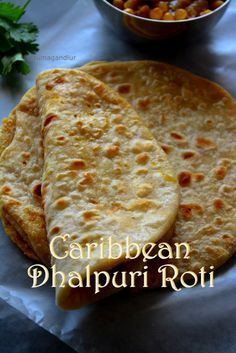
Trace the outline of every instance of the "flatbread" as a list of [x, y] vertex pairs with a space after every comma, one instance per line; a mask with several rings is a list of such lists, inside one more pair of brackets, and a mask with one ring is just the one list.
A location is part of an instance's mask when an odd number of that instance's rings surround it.
[[144, 61], [129, 62], [92, 63], [82, 68], [87, 72], [108, 84], [117, 91], [131, 103], [167, 154], [170, 161], [176, 170], [181, 188], [181, 202], [172, 243], [188, 242], [191, 249], [189, 261], [181, 259], [174, 261], [181, 274], [187, 271], [198, 272], [203, 265], [208, 270], [211, 265], [219, 267], [236, 252], [236, 105], [232, 98], [226, 91], [216, 84], [173, 66], [158, 62]]
[[0, 133], [1, 151], [0, 162], [0, 212], [6, 232], [13, 241], [28, 257], [35, 260], [39, 260], [48, 265], [50, 264], [50, 259], [48, 243], [46, 234], [44, 216], [41, 204], [41, 179], [43, 158], [42, 157], [42, 150], [40, 146], [40, 135], [41, 121], [38, 114], [35, 87], [25, 94], [18, 106], [12, 111], [8, 118], [3, 121], [3, 125]]
[[147, 242], [157, 242], [166, 234], [173, 224], [178, 208], [178, 183], [166, 156], [140, 118], [127, 102], [107, 86], [86, 73], [76, 70], [54, 69], [40, 74], [37, 79], [38, 104], [42, 118], [42, 130], [44, 150], [44, 165], [42, 193], [48, 237], [51, 242], [58, 235], [69, 235], [65, 242], [56, 244], [56, 252], [63, 258], [65, 251], [71, 248], [73, 241], [82, 244], [96, 242], [103, 238], [104, 258], [101, 258], [99, 249], [91, 248], [91, 260], [86, 257], [75, 260], [69, 257], [58, 260], [54, 256], [51, 263], [56, 264], [57, 270], [65, 272], [67, 281], [65, 287], [57, 287], [56, 299], [59, 306], [66, 309], [77, 308], [90, 300], [87, 288], [71, 288], [68, 284], [70, 271], [77, 271], [85, 279], [87, 264], [91, 272], [109, 270], [125, 262], [125, 252], [123, 248], [119, 258], [115, 259], [108, 258], [108, 247], [109, 237], [124, 246], [127, 237], [133, 242], [137, 242], [142, 246]]
[[[24, 254], [26, 256], [33, 260], [39, 260], [37, 256], [32, 249], [28, 244], [21, 236], [6, 218], [4, 215], [0, 214], [2, 222], [3, 227], [6, 233], [9, 237], [18, 247]], [[0, 157], [2, 153], [7, 147], [8, 147], [12, 140], [14, 136], [16, 123], [16, 118], [15, 120], [16, 115], [15, 108], [10, 114], [8, 118], [3, 118], [2, 123], [2, 125], [0, 129]]]

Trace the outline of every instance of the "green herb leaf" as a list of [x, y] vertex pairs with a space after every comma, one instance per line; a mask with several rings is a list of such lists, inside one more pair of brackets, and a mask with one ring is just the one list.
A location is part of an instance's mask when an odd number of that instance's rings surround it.
[[9, 37], [15, 41], [18, 42], [25, 42], [25, 43], [34, 41], [38, 33], [38, 29], [34, 24], [30, 23], [25, 23], [21, 24], [15, 24], [10, 28], [9, 33]]
[[7, 2], [0, 2], [0, 17], [5, 18], [11, 21], [16, 22], [22, 17], [25, 12], [26, 7], [27, 7], [31, 0], [27, 0], [23, 7]]
[[0, 44], [1, 42], [0, 49], [0, 53], [3, 53], [9, 51], [13, 46], [13, 45], [8, 39], [6, 35], [6, 31], [2, 28], [0, 26]]
[[30, 72], [29, 66], [24, 58], [25, 55], [37, 53], [38, 49], [38, 45], [36, 42], [38, 31], [37, 26], [32, 23], [16, 23], [21, 17], [24, 13], [26, 8], [30, 1], [31, 0], [27, 0], [23, 7], [10, 3], [0, 2], [0, 75], [7, 75], [13, 70], [17, 71], [23, 74], [26, 74]]
[[26, 74], [30, 72], [30, 70], [29, 66], [24, 59], [23, 55], [21, 53], [17, 53], [11, 56], [4, 56], [1, 61], [2, 65], [2, 74], [5, 75], [9, 74], [13, 69], [14, 68], [18, 71], [22, 73], [22, 74]]
[[8, 21], [7, 21], [4, 19], [0, 18], [0, 28], [2, 28], [6, 30], [6, 31], [10, 30], [11, 26]]

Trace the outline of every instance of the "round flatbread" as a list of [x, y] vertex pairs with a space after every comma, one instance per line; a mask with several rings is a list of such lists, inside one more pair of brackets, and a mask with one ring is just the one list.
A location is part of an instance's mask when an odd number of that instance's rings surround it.
[[173, 66], [163, 63], [147, 61], [133, 61], [129, 62], [92, 63], [83, 67], [85, 71], [108, 84], [130, 102], [142, 118], [166, 153], [176, 171], [181, 189], [181, 202], [172, 243], [188, 242], [191, 250], [189, 260], [182, 259], [174, 261], [179, 269], [180, 274], [191, 270], [197, 273], [203, 265], [207, 269], [212, 265], [218, 268], [235, 253], [236, 248], [236, 105], [232, 98], [226, 91], [216, 84]]

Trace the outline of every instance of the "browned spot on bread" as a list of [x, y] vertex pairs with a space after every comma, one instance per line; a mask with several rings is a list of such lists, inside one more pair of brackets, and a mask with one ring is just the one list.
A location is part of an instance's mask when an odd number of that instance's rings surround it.
[[70, 169], [73, 170], [77, 170], [85, 168], [86, 165], [84, 160], [80, 159], [76, 159], [78, 160], [74, 160], [70, 165]]
[[136, 174], [139, 175], [144, 175], [148, 174], [148, 169], [146, 168], [139, 168], [141, 169], [137, 169]]
[[98, 204], [98, 200], [94, 198], [91, 198], [87, 201], [93, 204]]
[[132, 145], [131, 151], [136, 154], [141, 153], [143, 149], [142, 145], [141, 145], [137, 143], [133, 146]]
[[99, 155], [99, 154], [101, 150], [101, 148], [98, 144], [97, 146], [93, 146], [92, 149], [94, 153], [95, 156]]
[[140, 98], [138, 101], [138, 107], [143, 110], [147, 109], [150, 103], [150, 99], [146, 97], [147, 98]]
[[145, 197], [149, 195], [152, 191], [153, 190], [153, 186], [152, 185], [147, 183], [145, 183], [141, 184], [138, 188], [138, 189], [136, 193], [138, 197]]
[[185, 220], [190, 220], [192, 217], [192, 209], [186, 205], [180, 205], [180, 209], [183, 217]]
[[43, 125], [45, 129], [45, 127], [46, 127], [52, 122], [58, 119], [58, 116], [53, 114], [49, 114], [46, 118]]
[[84, 177], [80, 182], [79, 184], [83, 186], [84, 184], [84, 186], [89, 184], [93, 183], [93, 179], [92, 175], [88, 172], [86, 172], [85, 174], [84, 172]]
[[166, 120], [166, 115], [164, 113], [160, 113], [159, 120], [160, 124], [163, 125], [165, 124]]
[[206, 125], [209, 127], [211, 127], [213, 124], [213, 120], [211, 119], [207, 119], [206, 121]]
[[205, 177], [203, 173], [194, 173], [193, 176], [196, 182], [200, 182], [204, 180]]
[[226, 169], [224, 167], [220, 166], [218, 168], [217, 166], [214, 170], [215, 177], [219, 180], [225, 179], [224, 178], [226, 174]]
[[118, 202], [113, 202], [111, 205], [111, 211], [114, 212], [115, 212], [121, 209], [122, 207], [120, 203]]
[[222, 225], [223, 223], [223, 219], [220, 217], [216, 217], [215, 220], [215, 224], [218, 225]]
[[124, 125], [120, 124], [116, 126], [115, 129], [119, 134], [124, 135], [126, 133], [127, 129]]
[[31, 210], [27, 208], [26, 207], [25, 211], [27, 214], [30, 221], [33, 222], [37, 220], [39, 216], [39, 214], [33, 210]]
[[69, 136], [76, 136], [77, 135], [77, 131], [75, 129], [71, 129], [68, 133]]
[[112, 206], [111, 209], [112, 212], [115, 212], [121, 209], [120, 208], [119, 206]]
[[149, 157], [148, 153], [144, 152], [143, 153], [139, 153], [136, 157], [135, 159], [138, 164], [146, 164], [148, 162], [149, 158]]
[[117, 89], [120, 94], [126, 94], [130, 93], [131, 89], [131, 85], [129, 84], [122, 84], [118, 86]]
[[30, 152], [24, 152], [23, 151], [22, 156], [24, 160], [29, 160], [30, 158]]
[[186, 141], [186, 137], [182, 134], [178, 132], [174, 131], [173, 130], [170, 134], [170, 135], [172, 138], [173, 139], [176, 141], [178, 141], [182, 142]]
[[145, 151], [152, 151], [154, 149], [154, 145], [153, 142], [145, 142], [143, 145], [144, 152]]
[[203, 213], [203, 209], [199, 204], [195, 203], [190, 203], [188, 204], [181, 204], [180, 206], [180, 210], [182, 215], [185, 220], [190, 220], [193, 216], [193, 215], [192, 211], [195, 210], [198, 214], [202, 214]]
[[190, 254], [191, 256], [195, 256], [199, 254], [199, 251], [196, 249], [192, 249], [191, 251], [190, 249]]
[[185, 160], [191, 160], [195, 158], [196, 156], [196, 152], [194, 151], [189, 151], [191, 150], [187, 151], [186, 151], [182, 153], [182, 158]]
[[128, 192], [127, 191], [127, 187], [123, 185], [118, 185], [117, 188], [117, 192], [120, 194]]
[[188, 171], [183, 171], [178, 174], [178, 180], [181, 187], [186, 187], [190, 185], [192, 177], [190, 172]]
[[45, 86], [45, 89], [50, 91], [51, 90], [55, 87], [53, 86], [55, 85], [47, 83]]
[[140, 211], [144, 212], [149, 210], [152, 209], [158, 209], [160, 206], [160, 204], [152, 200], [146, 199], [139, 199], [132, 201], [129, 205], [127, 209], [131, 211]]
[[218, 198], [216, 199], [214, 199], [213, 204], [213, 205], [215, 209], [215, 210], [219, 210], [223, 208], [224, 207], [224, 203], [222, 199]]
[[33, 196], [37, 198], [41, 198], [42, 194], [41, 196], [41, 183], [40, 183], [36, 185], [35, 185], [32, 190], [32, 192]]
[[118, 114], [112, 119], [113, 124], [114, 123], [117, 124], [122, 122], [123, 120], [123, 116]]
[[162, 144], [161, 147], [166, 154], [169, 154], [173, 149], [173, 147], [169, 145], [165, 144]]
[[56, 226], [54, 227], [50, 230], [50, 234], [53, 235], [58, 234], [60, 231], [60, 227]]
[[88, 132], [88, 131], [86, 127], [84, 127], [82, 122], [80, 121], [79, 121], [75, 124], [78, 126], [80, 134], [83, 136], [89, 133]]
[[205, 248], [206, 252], [212, 256], [217, 256], [217, 248], [211, 248], [210, 246], [206, 246]]
[[222, 237], [225, 242], [226, 240], [226, 242], [231, 240], [232, 238], [233, 237], [229, 234], [223, 234]]
[[[11, 201], [10, 199], [7, 203], [7, 207], [11, 207], [23, 205], [21, 204], [23, 203], [17, 200], [13, 199]], [[5, 208], [5, 204], [3, 207]]]
[[232, 165], [232, 163], [230, 159], [224, 158], [226, 159], [222, 159], [221, 162], [223, 166], [227, 167], [231, 167]]
[[98, 218], [99, 214], [98, 216], [98, 211], [96, 210], [86, 210], [88, 211], [84, 211], [83, 216], [86, 221], [88, 221], [94, 218]]
[[86, 96], [87, 106], [91, 107], [91, 104], [94, 104], [96, 102], [97, 98], [95, 93], [94, 92], [90, 92], [89, 94], [88, 92]]
[[118, 155], [119, 153], [119, 146], [113, 145], [115, 146], [111, 146], [107, 147], [106, 151], [106, 155], [108, 158], [112, 158]]
[[56, 79], [55, 82], [55, 83], [60, 84], [66, 83], [65, 82], [65, 81], [64, 77], [60, 77]]
[[69, 206], [69, 202], [66, 198], [62, 197], [55, 201], [55, 207], [60, 210], [64, 209]]
[[4, 194], [7, 195], [11, 194], [12, 190], [10, 186], [6, 185], [5, 185], [1, 188], [1, 192], [0, 192], [3, 196]]
[[39, 114], [38, 106], [37, 103], [36, 99], [31, 99], [24, 103], [22, 103], [18, 106], [18, 110], [27, 114], [30, 115], [37, 117]]
[[82, 192], [86, 189], [86, 185], [81, 184], [83, 185], [79, 184], [78, 186], [78, 190], [81, 192]]
[[220, 192], [227, 193], [231, 192], [232, 188], [231, 190], [231, 186], [223, 184], [223, 186], [222, 184], [219, 190]]
[[118, 176], [122, 174], [122, 168], [119, 167], [115, 167], [113, 170], [114, 174]]
[[58, 136], [57, 139], [59, 141], [65, 141], [65, 136]]
[[196, 145], [198, 148], [207, 149], [211, 149], [216, 148], [216, 144], [214, 142], [211, 138], [199, 137], [196, 140]]

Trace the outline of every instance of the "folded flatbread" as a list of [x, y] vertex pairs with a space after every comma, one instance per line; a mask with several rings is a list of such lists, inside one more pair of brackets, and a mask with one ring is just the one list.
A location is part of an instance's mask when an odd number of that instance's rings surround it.
[[50, 264], [50, 256], [45, 226], [44, 215], [41, 203], [41, 178], [43, 161], [40, 132], [41, 130], [41, 122], [38, 111], [36, 97], [35, 89], [33, 88], [25, 94], [19, 104], [10, 114], [8, 118], [3, 120], [3, 124], [0, 133], [0, 212], [4, 227], [11, 240], [29, 257], [34, 260], [39, 260], [48, 265]]
[[[42, 183], [42, 196], [48, 235], [50, 242], [58, 235], [69, 235], [64, 242], [59, 242], [55, 249], [62, 258], [67, 250], [73, 248], [73, 243], [84, 244], [99, 241], [103, 237], [104, 251], [103, 259], [96, 247], [91, 249], [91, 260], [86, 257], [75, 260], [68, 256], [62, 259], [52, 258], [52, 263], [56, 264], [57, 270], [64, 272], [69, 280], [71, 270], [78, 272], [85, 278], [87, 264], [92, 272], [103, 270], [107, 271], [125, 262], [125, 248], [117, 259], [108, 258], [108, 245], [110, 236], [123, 247], [128, 236], [131, 242], [137, 242], [142, 246], [147, 242], [156, 242], [167, 233], [174, 221], [178, 208], [178, 184], [165, 154], [137, 114], [125, 100], [103, 83], [82, 71], [76, 70], [54, 69], [40, 74], [37, 78], [37, 89], [39, 109], [42, 119], [42, 130], [44, 150], [44, 169]], [[57, 304], [63, 308], [75, 308], [85, 304], [90, 299], [83, 294], [88, 290], [82, 288], [72, 289], [67, 283], [64, 288], [57, 287]]]
[[92, 63], [82, 69], [108, 84], [129, 101], [142, 118], [164, 150], [176, 171], [181, 189], [181, 202], [172, 243], [188, 242], [191, 248], [190, 259], [186, 260], [181, 259], [174, 261], [180, 273], [191, 270], [197, 273], [203, 265], [207, 269], [212, 265], [218, 268], [236, 252], [236, 105], [231, 96], [223, 89], [214, 83], [194, 75], [176, 67], [162, 63], [147, 61]]

